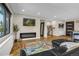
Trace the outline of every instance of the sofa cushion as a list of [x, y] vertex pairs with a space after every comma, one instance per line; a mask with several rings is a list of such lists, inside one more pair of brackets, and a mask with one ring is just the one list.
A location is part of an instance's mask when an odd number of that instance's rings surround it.
[[69, 40], [59, 39], [55, 40], [52, 41], [52, 46], [55, 47], [59, 47], [61, 43], [66, 42], [71, 42]]

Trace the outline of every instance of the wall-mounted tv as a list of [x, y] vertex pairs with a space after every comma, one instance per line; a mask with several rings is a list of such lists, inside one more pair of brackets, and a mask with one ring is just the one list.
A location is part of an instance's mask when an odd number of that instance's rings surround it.
[[77, 41], [79, 41], [79, 32], [73, 32], [73, 39]]
[[25, 18], [23, 20], [23, 26], [35, 26], [35, 19]]

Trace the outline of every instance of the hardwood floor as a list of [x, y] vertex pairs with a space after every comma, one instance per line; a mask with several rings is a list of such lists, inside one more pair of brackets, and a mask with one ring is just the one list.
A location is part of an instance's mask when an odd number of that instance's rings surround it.
[[50, 41], [60, 39], [71, 40], [71, 37], [67, 36], [49, 36], [46, 38], [44, 38], [48, 41]]
[[71, 38], [67, 36], [48, 36], [47, 38], [43, 38], [43, 37], [37, 39], [29, 40], [22, 40], [15, 42], [14, 43], [13, 47], [11, 51], [10, 55], [14, 56], [18, 56], [19, 52], [20, 54], [20, 49], [23, 48], [27, 47], [31, 45], [33, 45], [37, 43], [38, 43], [39, 40], [45, 40], [49, 42], [53, 41], [51, 40], [61, 39], [70, 40]]

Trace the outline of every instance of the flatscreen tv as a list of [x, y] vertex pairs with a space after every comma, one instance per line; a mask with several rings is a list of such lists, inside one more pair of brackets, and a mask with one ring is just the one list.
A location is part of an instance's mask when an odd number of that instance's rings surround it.
[[79, 32], [74, 32], [73, 35], [73, 39], [79, 41]]
[[25, 18], [23, 20], [23, 26], [35, 26], [35, 19]]

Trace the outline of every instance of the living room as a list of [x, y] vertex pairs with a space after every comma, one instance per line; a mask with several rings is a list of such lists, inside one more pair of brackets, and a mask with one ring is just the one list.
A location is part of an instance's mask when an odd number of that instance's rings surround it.
[[[1, 3], [0, 5], [2, 6], [0, 6], [1, 10], [0, 10], [0, 17], [2, 17], [1, 19], [6, 20], [4, 23], [1, 23], [2, 26], [2, 24], [5, 25], [6, 28], [8, 28], [5, 30], [5, 29], [3, 30], [4, 27], [2, 28], [2, 27], [0, 27], [1, 35], [0, 35], [0, 43], [2, 44], [0, 46], [1, 47], [1, 50], [0, 50], [0, 55], [11, 55], [11, 56], [29, 56], [30, 54], [31, 56], [34, 55], [34, 56], [59, 56], [60, 55], [61, 56], [61, 54], [55, 54], [53, 52], [49, 52], [51, 49], [53, 49], [53, 51], [55, 52], [54, 50], [59, 49], [59, 50], [56, 51], [59, 51], [60, 50], [61, 52], [63, 48], [61, 49], [62, 46], [61, 45], [63, 45], [64, 46], [64, 49], [65, 51], [67, 50], [68, 53], [69, 53], [69, 51], [71, 51], [71, 50], [69, 50], [69, 49], [71, 49], [70, 47], [71, 46], [73, 48], [74, 47], [74, 49], [72, 49], [72, 50], [75, 50], [77, 48], [78, 49], [79, 46], [79, 43], [76, 42], [75, 43], [73, 37], [77, 37], [75, 38], [76, 39], [76, 38], [79, 39], [79, 36], [78, 35], [79, 35], [79, 32], [78, 31], [79, 31], [79, 27], [78, 26], [79, 26], [79, 16], [78, 17], [79, 13], [78, 13], [79, 11], [78, 10], [79, 10], [78, 6], [79, 7], [78, 5], [79, 5], [78, 3], [77, 4], [72, 3], [72, 4], [65, 3], [63, 4], [61, 3], [61, 4], [57, 3], [54, 4], [54, 3], [50, 3], [48, 4], [48, 3], [37, 3], [35, 4], [35, 3], [33, 4], [33, 3], [5, 3], [3, 4]], [[69, 47], [65, 47], [65, 45], [62, 44], [63, 42], [67, 42], [63, 44], [66, 44], [67, 43], [67, 45], [70, 44], [70, 46]], [[54, 48], [54, 46], [53, 45], [57, 45], [57, 44], [60, 45], [60, 47], [55, 46], [55, 47], [57, 47], [57, 48]], [[67, 54], [67, 53], [65, 54], [64, 55], [71, 55], [71, 54]], [[4, 14], [5, 13], [5, 9], [7, 11], [6, 14]], [[6, 19], [2, 18], [5, 17]], [[2, 15], [5, 15], [5, 16], [2, 16]], [[59, 41], [56, 41], [56, 40], [59, 40]], [[61, 44], [59, 42], [62, 42]], [[74, 46], [71, 46], [71, 45], [74, 45]], [[4, 54], [3, 51], [5, 51]], [[60, 53], [60, 52], [57, 52], [57, 53]], [[27, 52], [26, 50], [28, 50]], [[25, 51], [24, 53], [23, 51]], [[79, 54], [77, 54], [78, 56]], [[8, 16], [7, 16], [8, 13]], [[9, 12], [7, 13], [7, 12]], [[6, 30], [8, 30], [6, 31]], [[77, 35], [75, 36], [75, 35]], [[56, 43], [56, 42], [58, 42]], [[68, 50], [67, 49], [68, 48]], [[46, 51], [44, 52], [44, 51]], [[43, 52], [41, 53], [41, 52]], [[4, 10], [4, 11], [3, 11]], [[3, 21], [2, 21], [3, 22]], [[6, 25], [5, 24], [6, 24]], [[8, 46], [8, 47], [7, 47]], [[75, 47], [76, 46], [76, 47]], [[7, 47], [7, 48], [6, 47]], [[63, 53], [63, 52], [62, 52]], [[74, 52], [75, 53], [75, 52]], [[73, 54], [73, 53], [72, 53]], [[63, 55], [63, 54], [62, 54]], [[75, 55], [76, 55], [76, 54]]]

